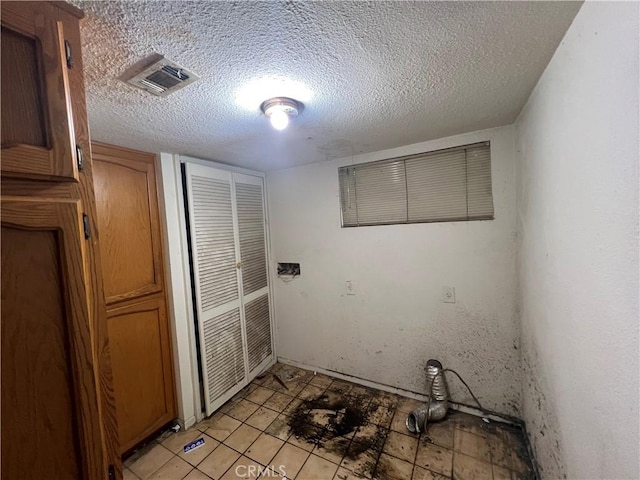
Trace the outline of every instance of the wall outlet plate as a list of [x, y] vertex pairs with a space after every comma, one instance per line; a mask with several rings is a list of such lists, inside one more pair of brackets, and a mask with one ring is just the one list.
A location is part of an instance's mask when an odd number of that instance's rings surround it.
[[354, 286], [352, 281], [347, 280], [345, 283], [346, 290], [346, 294], [349, 295], [355, 295], [355, 293]]
[[442, 289], [442, 301], [445, 303], [455, 303], [455, 288], [453, 287], [443, 286]]

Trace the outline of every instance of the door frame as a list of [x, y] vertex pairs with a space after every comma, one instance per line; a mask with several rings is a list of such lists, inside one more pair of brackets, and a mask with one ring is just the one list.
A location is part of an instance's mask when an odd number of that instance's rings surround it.
[[159, 154], [159, 167], [157, 171], [161, 203], [160, 207], [163, 230], [167, 270], [166, 274], [173, 342], [174, 348], [174, 362], [176, 374], [176, 389], [178, 405], [178, 420], [183, 428], [188, 428], [204, 418], [203, 405], [199, 375], [199, 360], [196, 349], [197, 345], [190, 265], [182, 174], [182, 164], [189, 163], [262, 178], [269, 302], [270, 328], [272, 348], [272, 357], [260, 365], [261, 370], [267, 369], [277, 361], [277, 351], [275, 305], [271, 273], [273, 262], [271, 247], [268, 196], [265, 173], [186, 156], [163, 153]]

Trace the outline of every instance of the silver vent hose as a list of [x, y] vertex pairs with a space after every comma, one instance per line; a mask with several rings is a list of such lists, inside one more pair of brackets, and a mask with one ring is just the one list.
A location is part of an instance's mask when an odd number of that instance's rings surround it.
[[429, 397], [428, 402], [411, 412], [407, 418], [406, 423], [407, 429], [413, 433], [419, 433], [425, 430], [428, 421], [437, 421], [443, 419], [447, 413], [449, 397], [448, 388], [442, 364], [437, 360], [431, 359], [427, 361], [426, 369], [427, 383], [429, 386]]

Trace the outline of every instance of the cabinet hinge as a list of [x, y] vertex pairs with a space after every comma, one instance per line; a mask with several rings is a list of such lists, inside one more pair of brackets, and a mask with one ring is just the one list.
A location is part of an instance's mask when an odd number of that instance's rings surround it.
[[72, 69], [73, 67], [73, 63], [72, 50], [71, 46], [69, 42], [65, 40], [64, 44], [65, 48], [65, 51], [66, 61], [68, 69]]
[[78, 170], [81, 171], [84, 169], [84, 164], [83, 151], [81, 147], [77, 145], [76, 146], [76, 157]]
[[89, 218], [87, 214], [83, 212], [83, 226], [85, 239], [89, 239], [90, 237], [90, 227]]
[[115, 469], [114, 465], [109, 465], [108, 470], [108, 480], [115, 480]]

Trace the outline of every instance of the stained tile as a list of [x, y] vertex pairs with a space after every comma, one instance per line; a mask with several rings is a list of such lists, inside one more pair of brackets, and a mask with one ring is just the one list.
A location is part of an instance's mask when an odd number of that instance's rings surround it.
[[483, 422], [482, 418], [480, 417], [461, 412], [450, 413], [450, 420], [454, 421], [457, 429], [485, 438], [487, 438], [487, 424]]
[[245, 455], [263, 465], [269, 465], [272, 460], [280, 448], [284, 445], [284, 441], [280, 439], [264, 433], [262, 433], [250, 447], [246, 450]]
[[278, 362], [276, 362], [269, 368], [268, 372], [275, 373], [279, 371], [284, 365], [282, 363]]
[[261, 435], [261, 431], [248, 425], [243, 424], [234, 431], [223, 443], [237, 451], [242, 453]]
[[245, 399], [253, 402], [260, 405], [270, 398], [274, 393], [274, 391], [267, 388], [261, 386], [257, 386], [255, 389], [246, 395]]
[[285, 383], [290, 382], [295, 382], [305, 384], [309, 382], [313, 376], [313, 372], [288, 365], [284, 365], [277, 373], [280, 379]]
[[334, 379], [327, 389], [344, 394], [348, 393], [352, 389], [353, 385], [352, 383], [339, 379]]
[[261, 407], [255, 412], [244, 422], [260, 430], [266, 429], [278, 416], [279, 413], [264, 407]]
[[324, 388], [312, 385], [307, 385], [302, 389], [298, 395], [298, 399], [299, 398], [303, 400], [307, 400], [314, 399], [321, 395], [325, 390]]
[[243, 399], [236, 403], [227, 413], [230, 416], [242, 422], [244, 422], [248, 418], [258, 409], [258, 405], [245, 399]]
[[310, 379], [309, 384], [317, 386], [322, 388], [326, 388], [330, 385], [333, 380], [333, 378], [329, 376], [322, 374], [316, 374]]
[[421, 406], [425, 402], [407, 397], [400, 397], [397, 406], [397, 410], [407, 414], [411, 412]]
[[276, 378], [277, 374], [269, 374], [262, 380], [260, 385], [271, 390], [278, 392], [284, 392], [288, 389], [282, 385]]
[[297, 396], [302, 390], [306, 385], [305, 383], [296, 382], [286, 383], [287, 390], [278, 390], [286, 394], [293, 396]]
[[413, 472], [412, 480], [447, 480], [450, 478], [439, 474], [423, 468], [416, 465]]
[[294, 398], [286, 394], [279, 392], [275, 392], [269, 399], [264, 402], [263, 406], [278, 412], [282, 412], [289, 404]]
[[372, 478], [370, 477], [364, 477], [349, 470], [343, 467], [339, 467], [335, 475], [334, 474], [333, 480], [361, 480], [364, 478]]
[[235, 463], [240, 456], [240, 454], [223, 444], [220, 444], [217, 448], [198, 465], [198, 469], [215, 480], [219, 480], [231, 465]]
[[416, 458], [416, 465], [446, 476], [451, 476], [453, 459], [453, 452], [450, 450], [434, 444], [429, 443], [425, 443], [421, 441], [418, 447], [418, 452]]
[[433, 423], [429, 423], [427, 427], [427, 432], [422, 434], [422, 440], [426, 440], [449, 449], [453, 449], [454, 441], [454, 435], [455, 427], [453, 423], [444, 421], [445, 422]]
[[288, 438], [287, 442], [298, 447], [310, 452], [315, 448], [322, 434], [322, 429], [310, 426], [306, 428], [305, 436], [296, 436], [293, 434]]
[[385, 442], [383, 452], [403, 460], [413, 463], [415, 458], [418, 446], [418, 438], [413, 436], [404, 435], [396, 432], [390, 432]]
[[254, 461], [242, 455], [227, 471], [222, 477], [222, 480], [251, 479], [251, 480], [256, 479], [261, 475], [265, 468]]
[[146, 480], [148, 478], [156, 471], [170, 460], [174, 456], [173, 453], [161, 445], [155, 444], [139, 458], [131, 464], [127, 466], [134, 474], [142, 480]]
[[491, 462], [491, 456], [489, 443], [482, 437], [462, 430], [457, 429], [454, 434], [454, 450], [465, 454], [486, 462]]
[[287, 440], [291, 434], [290, 429], [288, 423], [288, 417], [281, 414], [265, 429], [265, 433], [269, 434], [282, 440]]
[[393, 410], [388, 408], [383, 405], [377, 404], [372, 402], [369, 407], [368, 414], [368, 422], [379, 425], [385, 427], [389, 427], [391, 423], [394, 414]]
[[234, 402], [234, 403], [244, 398], [251, 392], [257, 388], [257, 385], [251, 384], [249, 385], [248, 385], [242, 389], [232, 397], [230, 401]]
[[512, 466], [512, 460], [511, 453], [512, 451], [506, 444], [499, 440], [495, 440], [490, 443], [491, 459], [491, 463], [495, 464], [502, 467], [510, 469]]
[[396, 410], [394, 415], [390, 426], [391, 430], [401, 433], [408, 434], [410, 433], [406, 426], [407, 414], [398, 410]]
[[296, 480], [309, 480], [332, 479], [338, 468], [338, 465], [315, 455], [310, 455], [302, 468], [296, 477]]
[[286, 474], [287, 478], [295, 478], [304, 463], [310, 454], [306, 451], [290, 444], [286, 443], [275, 456], [271, 463], [277, 468], [283, 467], [282, 468]]
[[356, 442], [373, 451], [377, 452], [381, 451], [389, 432], [382, 427], [372, 424], [364, 424], [359, 427], [353, 439]]
[[498, 466], [494, 464], [492, 467], [493, 476], [493, 480], [518, 480], [518, 477], [516, 473], [508, 469]]
[[186, 480], [211, 480], [211, 477], [208, 476], [196, 469], [194, 469], [183, 479]]
[[472, 457], [457, 452], [454, 454], [453, 467], [453, 477], [457, 480], [492, 480], [492, 465]]
[[185, 431], [181, 431], [177, 433], [172, 433], [163, 440], [161, 444], [166, 448], [176, 454], [183, 450], [184, 445], [189, 443], [202, 436], [202, 432], [196, 428], [192, 428]]
[[302, 400], [298, 398], [294, 398], [285, 409], [283, 409], [282, 413], [286, 415], [290, 415], [302, 404]]
[[398, 403], [401, 397], [398, 396], [390, 392], [383, 391], [377, 390], [375, 395], [372, 399], [372, 403], [375, 403], [383, 406], [389, 409], [396, 409]]
[[194, 467], [175, 455], [173, 458], [153, 474], [148, 480], [182, 480]]
[[214, 421], [210, 422], [210, 428], [205, 431], [206, 434], [214, 438], [219, 441], [223, 441], [234, 431], [241, 425], [240, 421], [233, 418], [224, 414], [223, 414]]
[[386, 480], [406, 480], [411, 478], [413, 469], [413, 462], [408, 462], [388, 455], [383, 453], [380, 457], [374, 473], [374, 479], [378, 478]]
[[219, 410], [207, 418], [205, 418], [193, 427], [203, 432], [210, 428], [212, 424], [216, 422], [220, 418], [225, 415], [224, 413]]
[[181, 451], [178, 456], [192, 465], [196, 466], [210, 454], [213, 450], [217, 448], [220, 443], [216, 440], [212, 438], [205, 434], [203, 437], [205, 443], [197, 448], [187, 452]]
[[511, 466], [512, 470], [513, 470], [521, 474], [525, 474], [531, 471], [530, 461], [520, 456], [519, 453], [522, 450], [513, 450], [511, 456], [512, 462]]
[[322, 439], [312, 452], [314, 454], [339, 465], [341, 462], [350, 444], [351, 440], [343, 437], [336, 437], [329, 439]]
[[360, 443], [352, 442], [343, 459], [340, 466], [355, 473], [355, 474], [365, 478], [372, 478], [379, 454], [369, 448], [364, 448], [363, 444], [358, 444]]
[[218, 410], [220, 413], [224, 413], [226, 414], [238, 403], [237, 401], [229, 400]]

